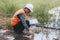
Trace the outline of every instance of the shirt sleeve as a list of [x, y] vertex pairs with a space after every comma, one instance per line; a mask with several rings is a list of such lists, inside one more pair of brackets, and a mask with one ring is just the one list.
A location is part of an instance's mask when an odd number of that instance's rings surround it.
[[20, 16], [18, 16], [21, 21], [26, 29], [29, 31], [29, 28], [27, 24], [26, 23], [25, 16], [22, 12], [21, 14], [18, 15]]

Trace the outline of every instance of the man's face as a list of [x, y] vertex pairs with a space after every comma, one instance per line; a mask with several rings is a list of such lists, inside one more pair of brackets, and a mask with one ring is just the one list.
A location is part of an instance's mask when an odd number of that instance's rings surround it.
[[30, 13], [30, 10], [26, 8], [25, 11], [27, 14]]

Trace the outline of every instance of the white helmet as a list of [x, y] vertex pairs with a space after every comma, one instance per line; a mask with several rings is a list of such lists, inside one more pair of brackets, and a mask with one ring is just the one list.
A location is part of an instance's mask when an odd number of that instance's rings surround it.
[[28, 8], [32, 13], [33, 11], [33, 5], [31, 4], [28, 4], [24, 7]]

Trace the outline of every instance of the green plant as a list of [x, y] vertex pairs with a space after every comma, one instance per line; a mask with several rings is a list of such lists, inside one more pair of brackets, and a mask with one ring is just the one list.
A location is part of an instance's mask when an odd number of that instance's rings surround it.
[[2, 2], [0, 6], [1, 17], [2, 16], [11, 17], [16, 10], [18, 9], [17, 5], [11, 2], [11, 3], [8, 1], [7, 0], [5, 1], [2, 0], [1, 2]]
[[7, 23], [7, 27], [10, 28], [11, 28], [11, 20], [8, 20]]

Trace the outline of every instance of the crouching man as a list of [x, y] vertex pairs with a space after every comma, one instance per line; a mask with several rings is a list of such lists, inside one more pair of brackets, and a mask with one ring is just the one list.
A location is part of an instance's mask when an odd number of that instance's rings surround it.
[[29, 26], [29, 21], [27, 21], [25, 20], [25, 16], [31, 12], [33, 12], [33, 5], [31, 4], [27, 4], [24, 9], [19, 9], [21, 10], [16, 11], [11, 20], [11, 25], [13, 28], [14, 32], [18, 34], [22, 34], [23, 30], [26, 28], [28, 32], [30, 35], [34, 35], [34, 32], [33, 32], [29, 30], [30, 24]]

